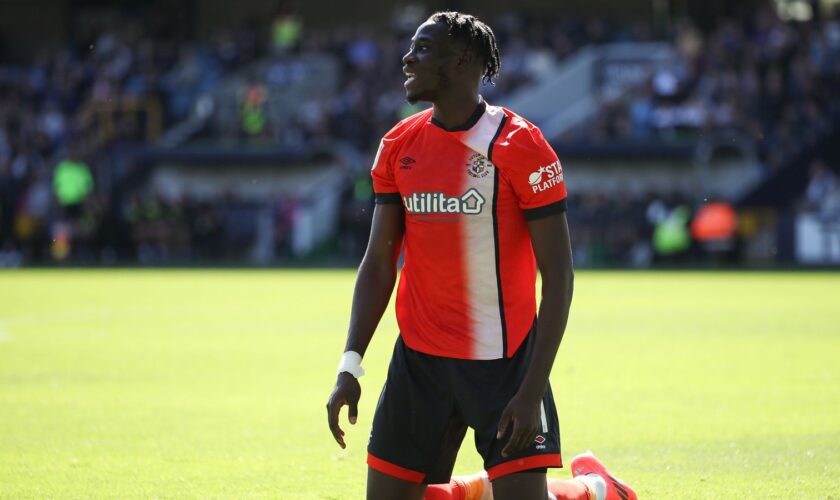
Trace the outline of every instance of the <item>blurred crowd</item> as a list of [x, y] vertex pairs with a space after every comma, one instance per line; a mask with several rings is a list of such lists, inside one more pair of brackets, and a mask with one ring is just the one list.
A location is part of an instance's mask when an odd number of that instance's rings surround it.
[[218, 31], [210, 40], [202, 41], [187, 38], [171, 12], [155, 11], [138, 19], [128, 17], [80, 21], [72, 40], [57, 50], [40, 52], [29, 65], [0, 64], [0, 265], [61, 260], [68, 256], [72, 239], [74, 258], [89, 262], [112, 261], [118, 250], [128, 250], [120, 255], [131, 258], [137, 255], [143, 232], [129, 214], [133, 210], [120, 188], [130, 177], [115, 151], [130, 144], [154, 141], [166, 129], [186, 118], [199, 95], [212, 88], [222, 78], [258, 57], [256, 30], [247, 24]]
[[[378, 30], [368, 27], [341, 26], [335, 29], [303, 29], [302, 21], [291, 14], [279, 12], [272, 25], [267, 61], [237, 95], [240, 114], [237, 128], [230, 128], [230, 118], [205, 131], [212, 137], [243, 140], [270, 139], [272, 143], [294, 145], [345, 141], [367, 152], [395, 122], [422, 109], [423, 104], [410, 105], [404, 101], [402, 59], [418, 26], [429, 13], [409, 6], [396, 12], [388, 30]], [[644, 23], [620, 24], [599, 18], [581, 19], [570, 16], [552, 17], [508, 13], [491, 22], [503, 55], [502, 77], [493, 84], [482, 87], [482, 94], [490, 102], [534, 81], [543, 72], [587, 44], [626, 41], [651, 41], [653, 37], [650, 27]], [[302, 92], [296, 106], [289, 106], [287, 100], [271, 97], [273, 88], [282, 85], [286, 90], [314, 70], [310, 61], [325, 54], [340, 63], [329, 92], [311, 96]], [[319, 75], [322, 81], [330, 76]]]
[[[652, 39], [651, 30], [643, 23], [626, 26], [617, 25], [604, 19], [578, 19], [571, 17], [528, 17], [511, 13], [493, 21], [492, 25], [502, 52], [502, 76], [492, 86], [484, 85], [481, 91], [488, 102], [497, 102], [499, 96], [506, 95], [534, 81], [546, 70], [587, 44], [623, 41], [648, 41]], [[405, 104], [401, 59], [421, 18], [398, 27], [398, 36], [384, 37], [379, 40], [379, 57], [366, 64], [353, 64], [351, 54], [359, 39], [348, 44], [348, 61], [352, 64], [344, 73], [346, 80], [341, 84], [338, 105], [331, 103], [325, 109], [353, 111], [351, 116], [330, 116], [330, 123], [347, 123], [346, 132], [339, 129], [332, 131], [339, 137], [345, 136], [360, 147], [367, 148], [377, 143], [383, 132], [389, 129], [395, 121], [416, 112], [418, 108]], [[391, 70], [382, 72], [383, 67]]]
[[675, 63], [654, 72], [645, 84], [622, 98], [606, 103], [603, 111], [594, 122], [569, 134], [565, 139], [575, 141], [585, 138], [597, 142], [661, 140], [675, 142], [721, 131], [737, 131], [757, 144], [762, 164], [771, 172], [777, 170], [787, 161], [814, 144], [831, 129], [833, 120], [840, 116], [840, 21], [837, 17], [802, 23], [782, 22], [772, 9], [766, 8], [739, 17], [721, 20], [713, 30], [705, 34], [688, 20], [678, 23], [672, 38], [679, 57]]
[[[64, 48], [42, 54], [26, 65], [0, 64], [0, 266], [50, 261], [176, 263], [240, 260], [254, 243], [255, 216], [261, 208], [250, 201], [228, 195], [210, 199], [167, 199], [142, 192], [143, 171], [120, 153], [134, 143], [152, 144], [166, 131], [189, 120], [225, 80], [243, 74], [232, 113], [204, 124], [195, 137], [244, 146], [260, 142], [299, 149], [342, 141], [368, 156], [382, 134], [396, 121], [420, 109], [405, 102], [400, 61], [414, 30], [427, 13], [408, 7], [397, 12], [388, 31], [359, 28], [315, 29], [283, 7], [267, 20], [247, 20], [201, 39], [183, 34], [171, 12], [155, 11], [139, 19], [82, 24]], [[596, 120], [563, 140], [620, 141], [657, 139], [672, 140], [720, 129], [738, 129], [756, 141], [770, 170], [826, 133], [840, 108], [840, 24], [833, 19], [794, 24], [781, 22], [772, 12], [762, 11], [743, 18], [722, 20], [707, 34], [686, 21], [658, 37], [672, 41], [680, 56], [677, 64], [660, 70], [627, 97], [607, 104]], [[542, 72], [586, 44], [656, 39], [648, 24], [615, 24], [603, 19], [557, 18], [508, 14], [491, 21], [502, 51], [502, 78], [481, 91], [490, 102], [537, 79]], [[655, 230], [675, 208], [691, 204], [672, 193], [652, 193], [642, 196], [575, 195], [570, 204], [577, 261], [597, 265], [645, 265], [656, 259]], [[371, 201], [366, 164], [349, 168], [334, 251], [346, 258], [358, 259], [367, 236]], [[278, 197], [272, 204], [275, 257], [291, 256], [292, 225], [302, 200]], [[272, 89], [297, 83], [308, 88], [313, 72], [324, 70], [330, 91], [303, 93], [294, 106], [272, 100]], [[312, 62], [320, 57], [338, 64], [333, 74]]]

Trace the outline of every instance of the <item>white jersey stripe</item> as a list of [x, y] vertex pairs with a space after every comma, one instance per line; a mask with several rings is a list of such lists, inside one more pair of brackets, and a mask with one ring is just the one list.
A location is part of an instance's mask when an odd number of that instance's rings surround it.
[[495, 136], [504, 116], [504, 112], [500, 107], [487, 105], [485, 112], [476, 124], [463, 139], [464, 144], [471, 149], [487, 158], [491, 156], [489, 153], [489, 148], [492, 141]]
[[[498, 359], [504, 357], [505, 350], [503, 328], [499, 304], [496, 257], [493, 211], [494, 207], [490, 210], [486, 210], [478, 217], [465, 218], [464, 243], [468, 290], [474, 343], [473, 352], [473, 359]], [[470, 132], [462, 139], [467, 146], [478, 154], [472, 154], [466, 160], [465, 182], [467, 189], [475, 188], [488, 203], [493, 199], [495, 184], [497, 177], [495, 167], [487, 159], [490, 146], [505, 113], [499, 108], [488, 105], [485, 112]]]
[[[465, 223], [465, 252], [466, 270], [468, 277], [468, 295], [472, 319], [473, 347], [473, 359], [498, 359], [504, 357], [503, 333], [499, 305], [495, 260], [495, 247], [493, 243], [494, 232], [492, 216], [488, 212], [487, 216], [469, 218]], [[489, 176], [491, 188], [482, 191], [482, 195], [492, 200], [493, 191], [492, 186], [494, 175]]]

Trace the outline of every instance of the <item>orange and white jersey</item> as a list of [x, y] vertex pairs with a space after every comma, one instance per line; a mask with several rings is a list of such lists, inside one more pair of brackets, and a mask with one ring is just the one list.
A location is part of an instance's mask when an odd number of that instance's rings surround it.
[[455, 130], [447, 130], [433, 118], [431, 108], [401, 121], [383, 137], [371, 172], [377, 204], [402, 203], [405, 213], [404, 265], [397, 291], [396, 312], [401, 335], [409, 348], [432, 355], [465, 359], [494, 359], [512, 357], [528, 333], [536, 316], [536, 263], [526, 221], [565, 211], [566, 190], [560, 161], [537, 127], [509, 110], [481, 103], [467, 124]]

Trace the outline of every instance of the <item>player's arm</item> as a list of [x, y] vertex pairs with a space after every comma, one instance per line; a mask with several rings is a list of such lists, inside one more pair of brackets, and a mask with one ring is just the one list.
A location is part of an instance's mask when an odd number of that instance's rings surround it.
[[[366, 252], [358, 271], [353, 297], [350, 324], [344, 351], [354, 351], [363, 356], [369, 344], [390, 299], [397, 276], [397, 262], [401, 249], [404, 231], [404, 215], [401, 203], [375, 205], [371, 233]], [[338, 374], [336, 382], [327, 404], [328, 421], [330, 429], [335, 439], [342, 448], [346, 446], [343, 438], [344, 432], [338, 425], [339, 412], [344, 404], [349, 406], [349, 422], [355, 424], [357, 413], [357, 405], [361, 395], [361, 388], [357, 379], [349, 373], [343, 372]]]
[[531, 362], [519, 390], [503, 413], [499, 428], [501, 437], [508, 425], [513, 424], [513, 432], [502, 454], [509, 455], [524, 449], [532, 443], [540, 426], [540, 402], [545, 392], [555, 357], [567, 324], [573, 289], [573, 270], [571, 248], [568, 228], [565, 212], [528, 221], [533, 248], [542, 279], [542, 297], [539, 308], [536, 337]]

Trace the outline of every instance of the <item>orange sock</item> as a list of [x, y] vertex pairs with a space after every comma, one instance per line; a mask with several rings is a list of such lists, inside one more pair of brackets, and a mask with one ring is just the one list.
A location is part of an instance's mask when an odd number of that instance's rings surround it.
[[548, 491], [559, 500], [593, 500], [596, 498], [594, 494], [583, 482], [575, 480], [565, 480], [550, 478], [547, 481]]
[[486, 479], [486, 475], [478, 474], [466, 476], [453, 477], [449, 484], [434, 484], [427, 487], [424, 500], [481, 500], [484, 491]]
[[425, 493], [424, 500], [466, 500], [466, 491], [463, 483], [453, 478], [449, 484], [436, 484], [428, 485]]

